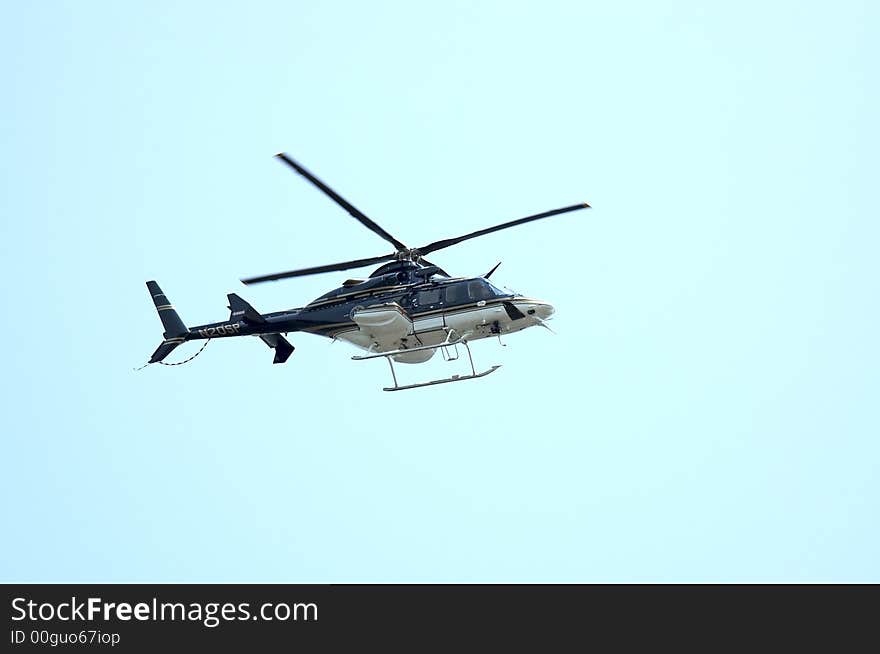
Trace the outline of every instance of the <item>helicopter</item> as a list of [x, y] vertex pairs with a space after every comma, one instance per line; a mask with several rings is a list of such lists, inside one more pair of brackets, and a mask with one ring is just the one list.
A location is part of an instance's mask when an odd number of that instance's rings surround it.
[[[513, 333], [536, 325], [550, 329], [546, 322], [556, 311], [550, 303], [496, 288], [489, 280], [500, 263], [480, 277], [454, 277], [424, 256], [467, 240], [526, 223], [591, 207], [583, 202], [521, 218], [459, 236], [437, 241], [412, 249], [386, 231], [285, 152], [275, 156], [324, 193], [360, 223], [392, 245], [395, 251], [384, 255], [240, 279], [248, 285], [383, 264], [366, 278], [352, 278], [302, 307], [262, 314], [235, 293], [228, 294], [229, 320], [187, 328], [155, 280], [146, 282], [164, 329], [163, 340], [146, 364], [163, 363], [165, 358], [178, 346], [188, 341], [205, 340], [202, 349], [181, 364], [195, 358], [211, 339], [247, 336], [259, 337], [274, 353], [273, 364], [284, 364], [296, 348], [284, 337], [293, 332], [304, 332], [347, 342], [367, 352], [351, 358], [356, 361], [384, 358], [390, 366], [393, 383], [383, 391], [396, 391], [480, 378], [497, 371], [499, 364], [477, 373], [469, 345], [471, 341]], [[459, 345], [467, 352], [471, 373], [412, 384], [399, 385], [393, 362], [415, 364], [430, 360], [439, 349], [447, 362], [459, 359]]]

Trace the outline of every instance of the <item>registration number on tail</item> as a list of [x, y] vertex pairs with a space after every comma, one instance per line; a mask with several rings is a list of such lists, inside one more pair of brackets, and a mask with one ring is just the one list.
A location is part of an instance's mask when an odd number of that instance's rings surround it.
[[235, 324], [223, 325], [215, 327], [211, 327], [198, 330], [199, 335], [203, 337], [210, 337], [236, 335], [239, 334], [240, 324]]

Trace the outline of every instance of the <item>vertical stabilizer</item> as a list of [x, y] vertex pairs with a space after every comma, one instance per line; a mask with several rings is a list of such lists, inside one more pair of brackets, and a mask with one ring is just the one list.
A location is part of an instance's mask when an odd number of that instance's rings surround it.
[[147, 287], [150, 292], [161, 321], [165, 330], [164, 335], [165, 339], [176, 339], [187, 334], [188, 330], [172, 305], [155, 281], [146, 282]]

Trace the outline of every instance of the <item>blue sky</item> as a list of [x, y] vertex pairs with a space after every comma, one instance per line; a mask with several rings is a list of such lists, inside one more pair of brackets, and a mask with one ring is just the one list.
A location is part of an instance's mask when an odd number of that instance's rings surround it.
[[[131, 3], [6, 3], [0, 19], [2, 282], [6, 307], [0, 580], [44, 581], [880, 581], [880, 428], [877, 327], [878, 11], [872, 3], [505, 3]], [[388, 247], [271, 156], [281, 150], [291, 153], [399, 239], [415, 245], [585, 199], [595, 208], [477, 239], [434, 255], [437, 263], [459, 275], [482, 274], [501, 259], [493, 281], [554, 303], [556, 336], [537, 329], [472, 347], [479, 366], [504, 365], [484, 380], [403, 393], [382, 393], [388, 373], [383, 361], [353, 362], [349, 345], [291, 334], [297, 352], [281, 367], [255, 338], [214, 342], [190, 365], [133, 372], [158, 345], [162, 332], [143, 281], [156, 278], [189, 325], [226, 318], [226, 292], [237, 292], [263, 311], [302, 305], [342, 281], [345, 272], [245, 289], [239, 277], [384, 253]], [[400, 370], [411, 381], [461, 371], [434, 361]]]

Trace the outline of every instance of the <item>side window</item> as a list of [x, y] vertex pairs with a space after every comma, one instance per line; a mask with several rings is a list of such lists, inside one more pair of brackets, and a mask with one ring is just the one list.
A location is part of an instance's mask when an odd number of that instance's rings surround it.
[[463, 283], [457, 283], [446, 287], [445, 292], [445, 300], [447, 305], [456, 305], [465, 304], [469, 302], [468, 286]]
[[419, 306], [424, 307], [437, 304], [439, 303], [441, 293], [440, 289], [432, 289], [430, 290], [422, 291], [418, 293], [416, 302]]

